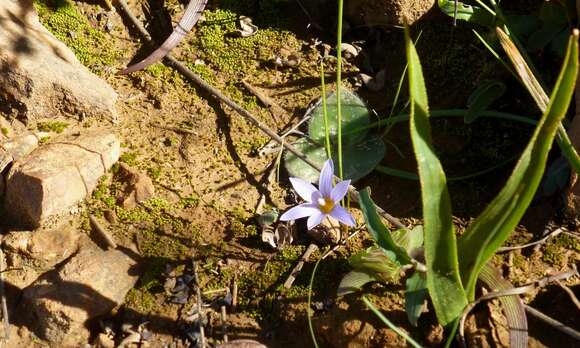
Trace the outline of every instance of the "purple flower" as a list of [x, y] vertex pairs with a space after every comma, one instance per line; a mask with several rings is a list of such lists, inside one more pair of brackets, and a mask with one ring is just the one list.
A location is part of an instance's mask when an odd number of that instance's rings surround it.
[[290, 178], [291, 183], [296, 191], [307, 203], [301, 204], [290, 209], [281, 216], [280, 220], [285, 221], [294, 220], [305, 217], [309, 217], [307, 221], [307, 228], [310, 230], [322, 222], [325, 217], [332, 217], [346, 225], [351, 226], [355, 226], [355, 220], [339, 203], [347, 193], [350, 182], [350, 180], [340, 181], [334, 188], [332, 187], [334, 168], [332, 160], [330, 159], [324, 163], [319, 179], [319, 187], [318, 191], [312, 184], [298, 178]]

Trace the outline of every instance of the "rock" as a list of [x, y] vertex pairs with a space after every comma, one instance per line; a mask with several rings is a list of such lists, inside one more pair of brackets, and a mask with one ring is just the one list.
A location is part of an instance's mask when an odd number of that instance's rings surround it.
[[390, 26], [407, 24], [411, 25], [427, 13], [432, 8], [435, 6], [435, 0], [348, 0], [345, 5], [345, 17], [353, 24], [358, 25], [381, 26]]
[[14, 159], [12, 155], [7, 151], [0, 147], [0, 173], [4, 172], [5, 169], [12, 163]]
[[120, 149], [120, 141], [112, 134], [105, 131], [94, 131], [75, 138], [64, 138], [37, 149], [27, 156], [16, 161], [13, 165], [8, 175], [6, 187], [5, 207], [6, 211], [18, 223], [30, 226], [37, 227], [49, 217], [67, 212], [70, 208], [82, 201], [97, 186], [98, 180], [119, 159]]
[[116, 119], [115, 104], [118, 95], [108, 84], [92, 73], [79, 62], [71, 50], [58, 40], [41, 25], [33, 8], [31, 0], [2, 0], [0, 4], [0, 67], [3, 71], [0, 75], [0, 111], [26, 120], [53, 115], [65, 115], [81, 118], [85, 116], [101, 116], [111, 119]]
[[257, 341], [252, 340], [248, 339], [237, 339], [239, 340], [234, 340], [217, 346], [216, 348], [268, 348], [265, 345]]
[[138, 171], [123, 163], [119, 163], [119, 170], [117, 174], [117, 180], [124, 184], [117, 198], [117, 203], [125, 209], [131, 209], [136, 207], [137, 205], [154, 196], [155, 190], [152, 180], [145, 174]]
[[127, 293], [135, 284], [138, 278], [134, 269], [137, 262], [133, 257], [129, 256], [130, 251], [110, 250], [104, 251], [92, 244], [88, 244], [83, 249], [59, 269], [44, 275], [24, 290], [23, 295], [22, 310], [31, 314], [29, 319], [37, 335], [57, 346], [76, 346], [88, 340], [90, 333], [86, 327], [87, 321], [98, 316], [104, 315], [123, 302]]
[[5, 235], [3, 239], [3, 247], [7, 254], [17, 254], [22, 257], [26, 257], [35, 261], [36, 266], [43, 268], [49, 268], [61, 262], [72, 255], [77, 250], [80, 233], [76, 228], [68, 224], [55, 229], [40, 229], [33, 231], [12, 231]]
[[115, 343], [113, 339], [106, 334], [102, 333], [100, 334], [99, 334], [95, 342], [95, 346], [98, 348], [113, 348], [115, 347]]
[[77, 228], [67, 224], [55, 229], [41, 229], [33, 231], [13, 231], [5, 235], [3, 239], [2, 247], [5, 253], [8, 267], [16, 270], [6, 274], [6, 280], [14, 286], [20, 289], [25, 288], [38, 278], [39, 274], [35, 269], [50, 269], [65, 260], [77, 251], [79, 241], [80, 233]]
[[4, 175], [0, 173], [0, 205], [2, 201], [5, 193], [5, 180]]
[[1, 144], [0, 147], [2, 149], [16, 160], [23, 157], [27, 155], [37, 148], [39, 144], [39, 140], [43, 134], [38, 135], [34, 134], [27, 134], [15, 137]]

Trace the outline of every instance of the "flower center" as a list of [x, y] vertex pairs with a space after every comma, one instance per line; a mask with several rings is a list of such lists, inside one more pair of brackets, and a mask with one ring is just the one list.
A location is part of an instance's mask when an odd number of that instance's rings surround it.
[[320, 211], [326, 214], [328, 214], [333, 210], [334, 206], [334, 202], [332, 199], [328, 198], [319, 198], [318, 201], [318, 203]]

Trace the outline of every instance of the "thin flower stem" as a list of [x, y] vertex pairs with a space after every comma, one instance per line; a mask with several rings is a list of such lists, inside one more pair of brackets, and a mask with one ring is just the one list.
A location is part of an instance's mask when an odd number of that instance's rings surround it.
[[324, 56], [321, 61], [320, 68], [321, 79], [322, 97], [323, 115], [324, 119], [325, 133], [326, 144], [326, 148], [328, 159], [332, 159], [332, 153], [330, 141], [330, 132], [328, 124], [327, 102], [326, 98], [325, 73], [324, 68]]
[[313, 285], [315, 277], [316, 271], [320, 262], [324, 259], [321, 256], [315, 264], [314, 268], [311, 275], [308, 291], [307, 315], [308, 323], [310, 332], [314, 347], [317, 348], [319, 347], [316, 338], [312, 322], [311, 303]]
[[339, 177], [342, 181], [343, 177], [342, 145], [342, 125], [341, 102], [341, 80], [342, 58], [342, 32], [343, 10], [343, 0], [338, 0], [338, 12], [337, 35], [337, 68], [336, 77], [337, 85], [336, 89], [337, 101], [337, 129], [338, 157]]

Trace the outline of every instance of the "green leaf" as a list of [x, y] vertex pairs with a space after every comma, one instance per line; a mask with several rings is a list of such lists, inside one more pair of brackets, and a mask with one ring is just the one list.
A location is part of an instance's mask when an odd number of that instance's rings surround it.
[[546, 110], [538, 124], [532, 137], [506, 184], [496, 197], [468, 228], [458, 240], [461, 271], [462, 276], [469, 298], [473, 299], [477, 277], [482, 268], [504, 242], [520, 220], [532, 200], [541, 180], [545, 167], [548, 154], [560, 123], [567, 111], [573, 94], [578, 68], [578, 36], [577, 32], [569, 38], [567, 53], [560, 73]]
[[405, 307], [409, 322], [416, 327], [418, 319], [423, 311], [425, 304], [425, 300], [428, 294], [426, 280], [424, 274], [416, 272], [406, 280], [405, 301]]
[[423, 245], [423, 227], [420, 225], [416, 225], [412, 230], [404, 229], [398, 229], [392, 233], [392, 237], [395, 243], [406, 250], [408, 255], [412, 256], [415, 251]]
[[[342, 132], [345, 134], [353, 130], [367, 126], [370, 122], [369, 109], [363, 100], [354, 93], [344, 88], [340, 88], [341, 100]], [[311, 120], [309, 124], [309, 135], [311, 139], [318, 143], [323, 144], [325, 140], [325, 129], [323, 108], [321, 99], [312, 108], [307, 111], [305, 117], [311, 116]], [[329, 94], [326, 99], [328, 119], [328, 125], [331, 142], [337, 144], [338, 121], [337, 123], [337, 100], [336, 91]], [[363, 142], [366, 138], [368, 132], [361, 132], [347, 135], [343, 135], [343, 145], [356, 144]]]
[[[458, 1], [456, 2], [453, 0], [438, 0], [438, 5], [441, 11], [447, 15], [454, 18], [457, 11], [457, 19], [466, 21], [488, 27], [493, 25], [495, 19], [494, 15], [485, 9], [477, 6], [468, 5]], [[456, 12], [455, 4], [457, 4], [457, 10]]]
[[344, 276], [339, 285], [337, 292], [337, 296], [342, 296], [359, 291], [362, 287], [368, 283], [373, 282], [379, 280], [372, 274], [367, 272], [355, 270], [348, 273]]
[[[343, 146], [343, 178], [355, 181], [369, 174], [380, 162], [384, 157], [386, 149], [383, 141], [375, 136], [371, 136], [359, 143]], [[291, 176], [298, 177], [311, 182], [317, 182], [319, 173], [309, 165], [288, 151], [285, 157], [285, 166]], [[297, 141], [294, 146], [313, 161], [321, 166], [327, 159], [327, 154], [324, 147], [307, 139], [304, 138]], [[333, 149], [332, 154], [338, 154], [337, 149]], [[333, 156], [334, 163], [338, 163], [338, 159]], [[335, 169], [338, 175], [338, 165]]]
[[359, 203], [364, 216], [368, 231], [379, 246], [388, 251], [392, 252], [395, 256], [397, 262], [402, 265], [409, 264], [411, 260], [405, 249], [404, 249], [395, 243], [388, 228], [383, 223], [375, 208], [375, 205], [371, 198], [370, 199], [368, 188], [367, 188], [359, 192]]
[[407, 29], [406, 34], [406, 51], [409, 68], [408, 72], [410, 104], [410, 132], [418, 167], [418, 171], [420, 179], [424, 222], [423, 226], [424, 232], [425, 255], [427, 271], [427, 285], [439, 323], [445, 326], [460, 316], [467, 303], [467, 299], [459, 276], [457, 248], [451, 212], [451, 204], [446, 182], [446, 178], [442, 166], [433, 149], [430, 132], [428, 100], [420, 61]]
[[486, 80], [479, 84], [475, 91], [470, 95], [467, 102], [468, 110], [463, 121], [468, 124], [473, 122], [481, 115], [482, 111], [486, 110], [489, 106], [503, 95], [507, 87], [502, 82], [495, 80]]
[[354, 255], [349, 258], [349, 263], [355, 270], [364, 271], [374, 275], [378, 279], [388, 282], [397, 282], [399, 278], [400, 264], [397, 262], [393, 253], [382, 248], [381, 247], [373, 246]]

